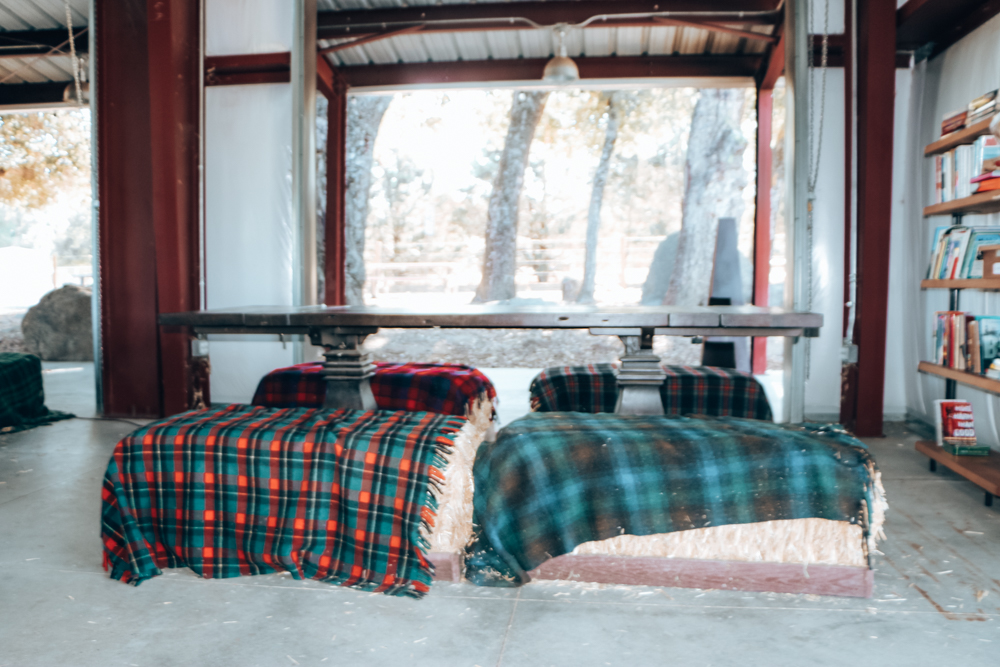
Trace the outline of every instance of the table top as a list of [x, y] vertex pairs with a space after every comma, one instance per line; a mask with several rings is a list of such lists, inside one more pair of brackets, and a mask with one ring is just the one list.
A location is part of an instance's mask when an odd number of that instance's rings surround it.
[[721, 328], [764, 329], [817, 329], [823, 325], [823, 315], [815, 313], [789, 311], [779, 308], [748, 306], [638, 306], [510, 305], [485, 304], [441, 308], [389, 308], [370, 306], [308, 306], [300, 307], [278, 306], [259, 306], [161, 314], [158, 319], [163, 326], [189, 326], [204, 332], [255, 333], [273, 332], [295, 333], [320, 328], [435, 328], [621, 329], [642, 328], [667, 329], [710, 329]]

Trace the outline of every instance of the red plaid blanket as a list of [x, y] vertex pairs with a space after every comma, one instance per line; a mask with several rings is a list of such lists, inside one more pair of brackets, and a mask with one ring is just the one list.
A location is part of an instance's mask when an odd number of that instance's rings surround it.
[[279, 409], [234, 405], [223, 408], [185, 413], [142, 427], [117, 443], [102, 488], [102, 537], [105, 565], [113, 578], [137, 585], [168, 567], [188, 567], [206, 579], [289, 571], [296, 579], [306, 578], [388, 594], [418, 597], [428, 591], [434, 569], [423, 553], [428, 545], [419, 530], [434, 523], [445, 457], [465, 419], [425, 412], [345, 411], [328, 412], [314, 409]]
[[[666, 415], [687, 415], [728, 416], [772, 421], [772, 414], [764, 389], [751, 374], [731, 369], [712, 367], [673, 366], [663, 365], [667, 376], [660, 392]], [[565, 412], [610, 413], [615, 411], [618, 393], [615, 365], [606, 363], [583, 366], [554, 367], [544, 370], [532, 382], [529, 390], [532, 410], [538, 412]]]
[[[486, 376], [474, 368], [458, 365], [410, 363], [404, 364], [376, 362], [376, 371], [370, 382], [378, 408], [384, 410], [422, 411], [461, 416], [478, 400], [484, 397], [491, 401], [496, 398], [496, 390]], [[321, 374], [322, 362], [310, 362], [271, 371], [260, 381], [251, 404], [272, 407], [321, 407], [325, 401], [326, 383]]]

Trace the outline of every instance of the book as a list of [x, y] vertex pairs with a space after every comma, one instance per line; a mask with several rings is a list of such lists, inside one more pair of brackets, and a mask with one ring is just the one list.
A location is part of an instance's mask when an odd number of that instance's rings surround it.
[[1000, 190], [1000, 178], [993, 178], [979, 182], [975, 193], [979, 193], [991, 191]]
[[991, 245], [1000, 245], [1000, 228], [994, 227], [972, 227], [972, 235], [965, 256], [961, 274], [962, 278], [978, 279], [984, 277], [983, 270], [983, 259], [979, 248]]
[[946, 452], [956, 456], [988, 456], [990, 452], [990, 447], [985, 445], [977, 445], [971, 446], [946, 444], [942, 447]]
[[951, 445], [957, 447], [975, 447], [977, 443], [976, 439], [972, 406], [968, 401], [952, 399], [940, 399], [935, 401], [935, 424], [937, 436], [937, 442], [939, 446]]
[[977, 316], [976, 321], [978, 328], [978, 343], [980, 351], [980, 373], [985, 373], [991, 366], [994, 360], [1000, 357], [1000, 317], [994, 316]]
[[942, 136], [961, 129], [965, 127], [968, 111], [966, 108], [961, 110], [947, 113], [943, 116], [941, 128], [942, 128]]

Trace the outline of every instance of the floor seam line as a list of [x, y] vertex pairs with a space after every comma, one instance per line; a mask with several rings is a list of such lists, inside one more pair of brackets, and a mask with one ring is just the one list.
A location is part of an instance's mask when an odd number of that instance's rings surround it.
[[506, 645], [513, 622], [515, 613], [521, 596], [521, 591], [519, 588], [517, 595], [514, 600], [514, 603], [505, 633], [501, 644], [500, 651], [496, 665], [496, 667], [501, 667], [503, 657]]

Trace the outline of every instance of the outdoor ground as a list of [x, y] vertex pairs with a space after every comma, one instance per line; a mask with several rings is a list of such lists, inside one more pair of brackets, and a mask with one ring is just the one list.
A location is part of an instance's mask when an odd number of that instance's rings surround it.
[[20, 326], [25, 311], [21, 310], [6, 310], [0, 309], [0, 352], [26, 352]]
[[[129, 422], [76, 420], [0, 437], [0, 667], [225, 665], [476, 666], [756, 666], [931, 665], [996, 666], [1000, 647], [1000, 507], [985, 508], [978, 488], [947, 471], [930, 474], [925, 459], [913, 450], [914, 433], [898, 423], [887, 425], [887, 438], [866, 440], [880, 464], [890, 506], [880, 554], [874, 556], [875, 590], [871, 600], [729, 591], [534, 583], [518, 589], [477, 588], [469, 584], [437, 583], [424, 600], [395, 599], [277, 575], [205, 581], [186, 570], [171, 571], [136, 588], [109, 579], [102, 568], [99, 534], [100, 482], [115, 442], [134, 427]], [[93, 417], [92, 364], [46, 363], [45, 383], [50, 407]], [[524, 371], [496, 375], [507, 422], [527, 410]]]

